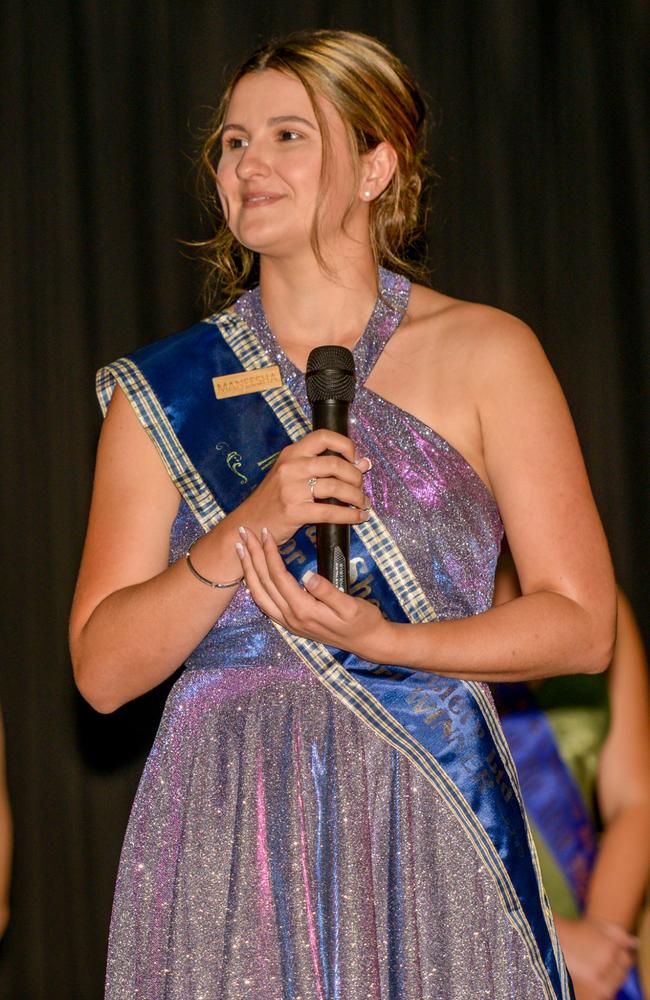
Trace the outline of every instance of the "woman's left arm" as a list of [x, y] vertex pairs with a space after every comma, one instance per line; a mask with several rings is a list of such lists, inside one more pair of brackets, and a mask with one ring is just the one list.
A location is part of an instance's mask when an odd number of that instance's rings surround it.
[[494, 310], [469, 306], [475, 344], [468, 367], [467, 390], [476, 407], [481, 430], [484, 466], [503, 520], [522, 589], [522, 597], [469, 618], [415, 625], [386, 622], [370, 604], [337, 592], [325, 579], [313, 575], [302, 590], [284, 570], [270, 538], [262, 549], [252, 536], [243, 563], [251, 593], [262, 610], [296, 633], [347, 649], [372, 662], [400, 665], [471, 680], [525, 680], [572, 672], [597, 672], [605, 669], [611, 660], [615, 623], [615, 587], [608, 549], [590, 489], [575, 430], [560, 387], [536, 338], [521, 322]]

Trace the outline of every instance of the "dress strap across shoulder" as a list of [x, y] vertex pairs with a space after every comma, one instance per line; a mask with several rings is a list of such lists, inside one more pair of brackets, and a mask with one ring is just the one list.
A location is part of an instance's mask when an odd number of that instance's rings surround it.
[[411, 282], [405, 277], [380, 267], [379, 272], [379, 294], [367, 326], [354, 349], [354, 353], [358, 386], [364, 385], [368, 378], [385, 345], [401, 324], [409, 302]]
[[[355, 361], [358, 388], [364, 385], [385, 344], [400, 325], [408, 305], [411, 284], [407, 278], [380, 267], [378, 274], [379, 293], [367, 325], [353, 349]], [[243, 294], [232, 307], [255, 333], [265, 349], [271, 363], [279, 365], [285, 383], [300, 401], [301, 405], [309, 412], [304, 383], [304, 375], [285, 354], [269, 326], [263, 307], [259, 286]]]

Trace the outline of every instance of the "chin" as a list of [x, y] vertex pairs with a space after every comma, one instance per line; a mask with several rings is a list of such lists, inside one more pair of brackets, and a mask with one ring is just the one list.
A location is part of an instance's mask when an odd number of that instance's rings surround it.
[[283, 234], [277, 233], [277, 227], [262, 223], [257, 223], [253, 221], [240, 226], [237, 230], [233, 230], [234, 235], [240, 243], [248, 249], [254, 252], [262, 252], [266, 249], [271, 247], [279, 241], [283, 241]]
[[253, 232], [243, 230], [234, 234], [240, 243], [252, 252], [274, 257], [293, 257], [298, 253], [307, 253], [311, 251], [311, 245], [309, 239], [300, 238], [296, 235], [288, 237], [286, 233], [281, 234], [269, 232]]

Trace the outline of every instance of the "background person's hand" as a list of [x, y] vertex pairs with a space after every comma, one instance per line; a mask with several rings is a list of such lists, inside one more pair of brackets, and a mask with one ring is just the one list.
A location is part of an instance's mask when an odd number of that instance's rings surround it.
[[621, 928], [586, 918], [572, 919], [556, 917], [556, 924], [562, 949], [572, 980], [577, 1000], [613, 1000], [634, 962], [637, 940]]

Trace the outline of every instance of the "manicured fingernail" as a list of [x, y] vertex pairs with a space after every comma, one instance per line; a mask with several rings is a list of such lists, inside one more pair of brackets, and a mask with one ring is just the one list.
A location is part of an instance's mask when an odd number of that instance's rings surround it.
[[235, 549], [240, 559], [243, 559], [245, 555], [245, 551], [244, 546], [239, 542], [235, 542]]
[[302, 575], [301, 582], [305, 588], [309, 581], [315, 574], [311, 570], [307, 570], [303, 576]]
[[364, 507], [363, 510], [366, 512], [370, 512], [372, 509], [372, 507], [369, 503], [369, 505]]
[[365, 456], [363, 460], [367, 462], [368, 466], [368, 468], [364, 471], [368, 472], [372, 469], [373, 465], [371, 459]]
[[364, 522], [369, 520], [370, 516], [370, 510], [365, 508], [362, 512], [361, 517], [361, 521]]
[[244, 527], [240, 526], [238, 529], [238, 532], [246, 544], [247, 541], [247, 531]]
[[266, 527], [262, 527], [260, 535], [262, 543], [263, 543], [267, 540], [268, 534], [268, 530]]

